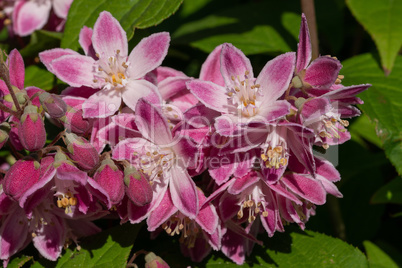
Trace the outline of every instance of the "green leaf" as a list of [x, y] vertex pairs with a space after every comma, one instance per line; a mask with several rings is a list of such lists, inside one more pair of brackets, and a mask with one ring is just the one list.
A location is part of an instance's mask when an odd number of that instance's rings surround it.
[[215, 47], [225, 42], [231, 43], [240, 49], [246, 54], [273, 53], [286, 52], [296, 48], [297, 41], [301, 18], [299, 9], [299, 3], [294, 1], [295, 5], [287, 3], [277, 2], [273, 5], [268, 1], [260, 1], [258, 2], [249, 2], [244, 4], [229, 6], [222, 11], [211, 10], [213, 14], [202, 18], [185, 23], [178, 28], [172, 35], [173, 41], [177, 44], [185, 45], [189, 44], [208, 53], [212, 51]]
[[24, 256], [25, 255], [12, 259], [11, 263], [10, 261], [7, 267], [10, 268], [18, 268], [23, 267], [23, 265], [33, 259], [33, 257], [31, 256]]
[[367, 114], [371, 121], [376, 123], [377, 133], [382, 141], [387, 156], [396, 168], [399, 174], [402, 174], [402, 92], [401, 88], [402, 82], [402, 56], [397, 56], [393, 72], [387, 78], [384, 74], [378, 64], [378, 62], [372, 54], [365, 54], [349, 59], [343, 62], [343, 69], [340, 71], [346, 76], [342, 84], [347, 85], [369, 83], [373, 86], [358, 96], [364, 100], [365, 104], [359, 107]]
[[60, 45], [61, 33], [56, 33], [43, 30], [39, 30], [41, 31], [35, 31], [31, 36], [29, 44], [21, 50], [20, 51], [21, 55], [24, 57], [37, 57], [39, 52], [41, 52], [47, 49], [61, 46]]
[[66, 23], [64, 35], [62, 39], [61, 46], [64, 48], [70, 48], [76, 51], [79, 47], [78, 39], [80, 30], [84, 25], [92, 28], [99, 15], [99, 13], [105, 10], [109, 11], [120, 23], [130, 39], [132, 37], [135, 28], [146, 28], [157, 25], [170, 16], [178, 9], [183, 0], [171, 0], [167, 1], [149, 0], [110, 1], [108, 0], [84, 0], [73, 2], [69, 11], [68, 18]]
[[353, 139], [359, 142], [363, 145], [365, 145], [363, 140], [362, 142], [361, 140], [362, 138], [381, 148], [382, 148], [382, 142], [377, 135], [375, 127], [377, 127], [375, 123], [370, 121], [369, 117], [366, 114], [362, 114], [361, 116], [357, 118], [349, 128], [349, 130], [351, 134], [352, 139]]
[[396, 178], [380, 188], [373, 196], [371, 200], [372, 203], [377, 204], [391, 203], [402, 204], [402, 178], [398, 177]]
[[304, 267], [308, 268], [335, 267], [368, 267], [367, 260], [363, 253], [356, 248], [338, 239], [326, 235], [311, 231], [305, 231], [295, 230], [291, 233], [289, 230], [285, 233], [277, 233], [274, 237], [267, 239], [264, 243], [264, 247], [254, 246], [253, 255], [246, 259], [246, 263], [241, 266], [238, 266], [228, 260], [224, 257], [211, 257], [206, 264], [206, 267], [248, 267], [252, 266], [259, 267]]
[[[60, 258], [59, 258], [55, 267], [59, 268], [76, 267], [119, 267], [126, 268], [128, 257], [141, 225], [133, 225], [128, 223], [121, 226], [117, 226], [90, 237], [84, 238], [81, 244], [80, 242], [81, 249], [80, 251], [67, 249]], [[53, 267], [55, 263], [44, 260], [40, 260], [39, 263], [45, 267]]]
[[363, 244], [365, 248], [368, 259], [369, 265], [370, 268], [395, 268], [399, 267], [388, 255], [377, 246], [373, 243], [369, 241], [364, 241]]
[[381, 58], [382, 66], [386, 74], [389, 74], [393, 68], [395, 59], [402, 44], [402, 0], [347, 0], [348, 7], [356, 18], [365, 28], [369, 32], [377, 46]]
[[25, 69], [25, 87], [32, 86], [34, 86], [40, 88], [44, 90], [50, 90], [53, 88], [54, 76], [54, 75], [46, 70], [40, 68], [40, 67], [33, 65], [31, 65]]

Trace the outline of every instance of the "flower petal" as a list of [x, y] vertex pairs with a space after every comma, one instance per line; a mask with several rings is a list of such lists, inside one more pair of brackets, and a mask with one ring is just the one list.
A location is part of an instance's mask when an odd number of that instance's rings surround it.
[[320, 182], [313, 179], [310, 175], [289, 173], [284, 175], [281, 180], [291, 191], [297, 194], [301, 197], [315, 204], [320, 205], [324, 204], [326, 201], [326, 192]]
[[68, 55], [81, 55], [78, 53], [70, 49], [54, 48], [55, 49], [46, 50], [42, 52], [39, 53], [39, 56], [41, 61], [46, 67], [49, 71], [53, 72], [50, 64], [52, 61], [63, 56]]
[[16, 207], [16, 209], [10, 213], [7, 217], [2, 223], [0, 230], [0, 259], [7, 259], [20, 250], [21, 250], [24, 243], [28, 236], [28, 222], [24, 210]]
[[227, 113], [228, 111], [228, 98], [227, 92], [225, 88], [211, 82], [198, 80], [194, 80], [187, 83], [187, 86], [191, 93], [198, 98], [200, 102], [202, 102], [205, 106], [209, 108], [220, 112]]
[[222, 45], [221, 60], [220, 62], [221, 66], [221, 73], [227, 87], [228, 86], [233, 85], [232, 77], [236, 77], [239, 76], [239, 80], [241, 81], [245, 80], [245, 75], [248, 71], [248, 77], [254, 78], [252, 66], [249, 59], [246, 57], [242, 51], [231, 44], [226, 43]]
[[210, 53], [206, 60], [201, 67], [200, 76], [199, 75], [200, 80], [209, 81], [221, 86], [225, 86], [225, 82], [220, 71], [220, 57], [223, 45], [219, 45]]
[[96, 52], [99, 53], [101, 57], [106, 57], [115, 56], [115, 55], [119, 49], [121, 56], [128, 56], [128, 50], [127, 37], [125, 32], [118, 21], [112, 16], [112, 14], [106, 11], [100, 12], [100, 14], [94, 26], [92, 38], [92, 44]]
[[235, 195], [239, 194], [245, 190], [248, 187], [253, 184], [254, 184], [260, 180], [260, 177], [259, 177], [257, 172], [253, 171], [240, 178], [236, 178], [234, 183], [228, 187], [228, 192], [231, 194]]
[[259, 84], [261, 87], [261, 91], [263, 95], [262, 99], [262, 103], [271, 103], [275, 100], [282, 96], [287, 89], [289, 85], [292, 78], [295, 66], [295, 58], [296, 56], [294, 52], [289, 52], [284, 54], [280, 55], [269, 61], [267, 63], [262, 70], [256, 80], [256, 84]]
[[143, 98], [150, 102], [154, 104], [161, 104], [161, 97], [158, 90], [156, 86], [149, 82], [145, 80], [132, 80], [126, 85], [125, 89], [122, 93], [122, 97], [125, 104], [134, 111], [137, 103], [140, 98]]
[[92, 39], [93, 31], [92, 29], [85, 26], [81, 29], [79, 36], [79, 43], [83, 49], [85, 54], [85, 55], [90, 56], [95, 59], [96, 55], [94, 54], [96, 54], [93, 47], [92, 43]]
[[274, 120], [276, 120], [287, 115], [290, 111], [290, 107], [291, 107], [290, 103], [284, 100], [280, 100], [272, 103], [268, 105], [263, 105], [259, 108], [259, 112], [258, 113], [264, 120], [264, 122], [270, 122]]
[[73, 0], [58, 0], [52, 2], [54, 11], [57, 16], [63, 19], [67, 19], [68, 12], [70, 7]]
[[75, 87], [86, 86], [90, 87], [94, 87], [93, 77], [93, 71], [95, 67], [95, 61], [91, 57], [80, 55], [66, 55], [59, 58], [53, 60], [50, 64], [50, 70], [60, 79], [70, 85]]
[[10, 80], [11, 84], [19, 88], [19, 89], [23, 89], [24, 87], [25, 70], [24, 63], [23, 59], [20, 53], [15, 49], [14, 49], [10, 52], [7, 63], [8, 61]]
[[308, 66], [312, 56], [312, 50], [310, 36], [306, 18], [304, 14], [302, 14], [302, 19], [299, 34], [299, 42], [297, 52], [296, 66], [295, 73], [297, 74]]
[[151, 71], [160, 66], [162, 62], [167, 54], [168, 49], [170, 40], [170, 35], [166, 32], [162, 32], [153, 34], [141, 40], [139, 44], [133, 49], [128, 58], [129, 66], [127, 71], [131, 74], [131, 78], [137, 79], [143, 77], [147, 73]]
[[198, 208], [199, 203], [195, 184], [191, 177], [188, 175], [187, 171], [176, 165], [170, 168], [170, 172], [171, 176], [169, 184], [171, 197], [174, 205], [185, 215], [192, 219], [194, 219], [198, 213], [199, 207]]
[[169, 191], [166, 191], [159, 205], [152, 210], [147, 219], [148, 231], [154, 231], [172, 216], [178, 210], [173, 204]]
[[121, 95], [120, 91], [117, 91], [113, 89], [109, 89], [105, 88], [105, 89], [95, 93], [84, 102], [82, 107], [83, 109], [83, 116], [86, 118], [103, 118], [114, 114], [120, 108], [121, 102]]
[[215, 207], [211, 204], [201, 207], [201, 206], [206, 200], [206, 198], [203, 192], [198, 187], [197, 189], [198, 197], [199, 199], [200, 209], [196, 219], [196, 221], [202, 228], [206, 232], [211, 235], [217, 231], [218, 225], [218, 216]]
[[32, 33], [36, 30], [41, 29], [46, 23], [48, 19], [51, 7], [51, 1], [44, 1], [40, 3], [40, 4], [34, 1], [21, 1], [19, 6], [14, 9], [13, 20], [13, 25], [14, 31], [17, 35], [24, 36], [30, 35]]
[[337, 78], [339, 71], [342, 67], [341, 63], [337, 60], [328, 56], [321, 56], [314, 60], [306, 70], [305, 77], [304, 75], [303, 81], [304, 81], [315, 87], [322, 88], [330, 87], [334, 83]]

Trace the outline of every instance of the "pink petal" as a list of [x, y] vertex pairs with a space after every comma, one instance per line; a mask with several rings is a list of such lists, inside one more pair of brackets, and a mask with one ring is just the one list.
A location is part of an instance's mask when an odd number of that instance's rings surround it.
[[128, 138], [118, 143], [114, 149], [113, 150], [113, 156], [112, 158], [116, 160], [126, 160], [132, 163], [133, 163], [139, 158], [134, 156], [134, 152], [138, 152], [142, 150], [144, 148], [150, 148], [155, 145], [154, 144], [142, 138]]
[[334, 99], [340, 99], [349, 98], [355, 96], [360, 93], [366, 90], [373, 85], [369, 84], [363, 84], [361, 85], [355, 85], [353, 86], [343, 87], [339, 89], [330, 91], [322, 96], [323, 97], [327, 97], [333, 100]]
[[158, 88], [161, 95], [164, 100], [168, 100], [178, 94], [183, 93], [189, 93], [188, 88], [187, 90], [186, 82], [190, 81], [191, 79], [192, 78], [184, 77], [168, 77], [158, 84]]
[[21, 250], [24, 243], [28, 236], [28, 222], [25, 214], [23, 209], [17, 208], [8, 215], [2, 223], [0, 230], [0, 259], [7, 259], [20, 250]]
[[198, 197], [199, 199], [200, 209], [196, 219], [196, 221], [202, 228], [206, 232], [211, 235], [217, 231], [218, 225], [218, 216], [215, 207], [211, 204], [201, 207], [201, 206], [206, 200], [206, 198], [203, 192], [198, 187], [197, 189]]
[[275, 100], [282, 96], [287, 89], [289, 85], [293, 75], [295, 64], [295, 56], [296, 56], [294, 52], [289, 52], [278, 56], [268, 62], [264, 67], [257, 78], [256, 83], [261, 86], [261, 91], [263, 95], [262, 103], [271, 103]]
[[244, 176], [240, 178], [236, 178], [234, 183], [228, 187], [228, 192], [231, 194], [235, 195], [239, 194], [245, 190], [248, 187], [254, 184], [260, 180], [260, 178], [256, 172], [255, 171], [251, 171], [253, 172], [250, 172]]
[[230, 137], [238, 136], [241, 135], [242, 128], [239, 123], [239, 117], [236, 115], [229, 114], [225, 114], [216, 118], [215, 117], [215, 122], [214, 126], [216, 130], [217, 133], [223, 136]]
[[25, 70], [24, 63], [23, 59], [20, 53], [15, 49], [13, 49], [10, 53], [8, 58], [9, 70], [10, 80], [11, 84], [15, 86], [20, 89], [23, 89], [24, 87]]
[[57, 168], [57, 178], [61, 180], [72, 180], [82, 185], [84, 185], [87, 183], [87, 179], [88, 177], [86, 172], [80, 170], [76, 167], [71, 165], [64, 162], [59, 166]]
[[204, 105], [200, 103], [199, 103], [186, 111], [184, 114], [184, 118], [186, 122], [187, 123], [195, 128], [210, 127], [213, 123], [214, 119], [220, 115], [220, 113], [219, 113], [214, 110], [208, 108]]
[[92, 44], [96, 52], [100, 54], [101, 57], [106, 57], [115, 56], [118, 50], [120, 50], [120, 56], [128, 56], [127, 37], [125, 32], [118, 21], [107, 11], [100, 12], [100, 14], [94, 26], [92, 38]]
[[333, 58], [326, 56], [321, 56], [313, 61], [307, 69], [303, 80], [304, 81], [315, 87], [322, 88], [330, 87], [334, 83], [337, 78], [339, 71], [342, 67], [341, 63], [337, 60]]
[[67, 19], [68, 12], [70, 7], [73, 0], [55, 0], [51, 3], [53, 3], [53, 9], [54, 11], [57, 16], [63, 19]]
[[66, 55], [59, 58], [55, 59], [49, 64], [50, 66], [49, 70], [50, 70], [60, 79], [70, 85], [75, 87], [79, 87], [84, 86], [93, 87], [94, 82], [93, 81], [93, 71], [95, 67], [95, 61], [91, 57], [79, 55]]
[[143, 220], [147, 218], [150, 211], [151, 205], [152, 204], [148, 204], [143, 206], [136, 206], [133, 202], [129, 201], [128, 204], [128, 218], [131, 224], [134, 224], [142, 222]]
[[312, 52], [311, 43], [308, 26], [307, 24], [307, 20], [304, 14], [302, 14], [302, 18], [299, 35], [299, 42], [297, 52], [296, 66], [295, 73], [297, 74], [308, 66], [312, 56]]
[[325, 114], [330, 111], [331, 107], [331, 106], [328, 100], [324, 98], [315, 98], [305, 102], [302, 107], [301, 114], [303, 116], [305, 123], [305, 125], [309, 125], [309, 121], [312, 120], [312, 124], [316, 120], [320, 118], [320, 116]]
[[252, 66], [249, 59], [245, 56], [243, 52], [231, 44], [225, 43], [222, 47], [221, 57], [220, 61], [221, 65], [221, 72], [226, 85], [228, 86], [233, 84], [232, 76], [236, 77], [239, 76], [240, 81], [245, 80], [245, 73], [248, 72], [248, 77], [254, 78]]
[[176, 166], [171, 167], [170, 172], [171, 176], [169, 185], [171, 197], [174, 205], [185, 215], [192, 219], [196, 217], [199, 208], [198, 207], [199, 203], [195, 184], [191, 177], [188, 175], [187, 171], [175, 165]]
[[149, 231], [154, 231], [172, 216], [178, 210], [173, 204], [169, 191], [166, 191], [160, 204], [156, 207], [153, 210], [149, 215], [147, 220], [148, 230]]
[[221, 86], [225, 86], [225, 82], [220, 71], [220, 57], [223, 45], [219, 45], [209, 54], [206, 60], [201, 67], [200, 76], [199, 75], [200, 80], [209, 81]]
[[182, 72], [169, 67], [160, 66], [153, 71], [156, 72], [156, 75], [158, 83], [159, 83], [165, 79], [171, 77], [179, 77], [186, 78], [187, 76]]
[[281, 180], [290, 190], [297, 194], [301, 197], [315, 204], [320, 205], [324, 204], [326, 201], [326, 192], [320, 182], [313, 179], [310, 175], [306, 175], [296, 174], [290, 173], [283, 176]]
[[316, 156], [315, 160], [316, 166], [316, 173], [321, 176], [332, 182], [335, 182], [340, 180], [340, 174], [337, 169], [336, 169], [332, 163], [324, 159], [318, 158]]
[[168, 49], [169, 45], [170, 39], [169, 33], [164, 32], [152, 34], [148, 37], [141, 40], [139, 44], [133, 49], [128, 58], [129, 66], [127, 71], [131, 74], [131, 78], [137, 79], [143, 77], [147, 73], [153, 70], [159, 66], [162, 62], [167, 54]]
[[93, 31], [92, 29], [85, 26], [81, 29], [79, 36], [79, 42], [84, 51], [85, 54], [94, 58], [95, 60], [95, 52], [92, 43], [92, 39]]
[[152, 103], [157, 104], [161, 103], [161, 98], [158, 90], [156, 86], [149, 82], [145, 80], [132, 80], [126, 85], [125, 89], [122, 93], [122, 97], [125, 104], [134, 111], [137, 103], [140, 98], [143, 98]]
[[266, 122], [270, 122], [274, 120], [276, 120], [287, 115], [290, 111], [290, 107], [291, 107], [290, 103], [284, 100], [280, 100], [272, 103], [268, 105], [263, 105], [261, 106], [259, 111], [259, 115], [263, 117], [265, 123]]
[[227, 113], [228, 111], [228, 97], [227, 93], [226, 88], [218, 85], [211, 82], [198, 80], [194, 80], [187, 83], [187, 86], [191, 93], [198, 98], [200, 102], [202, 102], [205, 106], [209, 108], [220, 112]]
[[225, 192], [219, 201], [220, 216], [222, 221], [225, 222], [229, 221], [231, 219], [236, 216], [239, 210], [239, 204], [238, 206], [239, 201], [238, 196], [233, 195], [228, 193], [229, 192]]
[[245, 250], [244, 245], [246, 241], [243, 237], [228, 229], [226, 233], [222, 238], [222, 246], [221, 251], [229, 258], [236, 263], [236, 264], [241, 265], [244, 263], [245, 259]]
[[40, 3], [40, 4], [34, 1], [23, 1], [18, 8], [14, 10], [13, 19], [13, 25], [15, 33], [21, 36], [25, 36], [29, 35], [35, 31], [42, 28], [46, 23], [48, 19], [51, 6], [51, 1], [44, 1]]
[[220, 185], [224, 183], [229, 180], [230, 176], [234, 173], [235, 169], [235, 164], [233, 160], [234, 156], [235, 155], [226, 155], [224, 156], [211, 156], [208, 160], [208, 172], [218, 185]]
[[161, 145], [166, 145], [172, 143], [172, 135], [166, 120], [162, 115], [160, 110], [150, 103], [142, 99], [140, 99], [137, 104], [135, 111], [136, 119], [135, 117], [136, 124], [139, 130], [148, 140], [152, 141], [156, 144]]
[[269, 238], [273, 236], [275, 231], [276, 231], [276, 226], [278, 218], [278, 209], [274, 198], [271, 191], [266, 188], [268, 187], [263, 187], [263, 191], [264, 197], [268, 204], [265, 208], [269, 215], [265, 217], [261, 214], [260, 218], [263, 226], [266, 230], [268, 234]]
[[121, 95], [120, 91], [113, 89], [109, 89], [105, 88], [89, 97], [83, 104], [83, 116], [86, 118], [104, 118], [108, 116], [113, 115], [120, 108], [121, 102]]
[[176, 155], [176, 156], [180, 158], [179, 160], [178, 160], [181, 165], [182, 166], [190, 169], [191, 168], [195, 168], [197, 163], [198, 151], [199, 151], [198, 144], [194, 143], [190, 138], [183, 136], [177, 135], [179, 136], [175, 136], [175, 141], [178, 141], [177, 142], [172, 148]]
[[341, 193], [335, 185], [335, 184], [328, 180], [326, 178], [319, 175], [317, 175], [317, 180], [319, 180], [322, 184], [327, 193], [328, 193], [336, 197], [341, 198], [343, 197], [342, 193]]

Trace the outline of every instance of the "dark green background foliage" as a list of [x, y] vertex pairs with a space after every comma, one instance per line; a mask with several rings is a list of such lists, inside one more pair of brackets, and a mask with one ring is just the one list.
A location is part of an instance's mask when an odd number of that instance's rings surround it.
[[[256, 245], [252, 255], [247, 258], [243, 267], [263, 265], [267, 267], [402, 267], [402, 177], [402, 58], [399, 54], [402, 42], [402, 0], [316, 0], [315, 4], [320, 48], [320, 54], [336, 56], [343, 64], [341, 74], [345, 76], [344, 85], [371, 83], [373, 87], [359, 96], [366, 102], [360, 108], [363, 112], [361, 117], [351, 120], [349, 129], [353, 140], [339, 146], [338, 168], [343, 179], [336, 184], [345, 197], [339, 200], [329, 196], [326, 204], [317, 208], [317, 214], [307, 224], [307, 231], [302, 231], [296, 226], [287, 226], [287, 232], [275, 234], [273, 238], [268, 238], [265, 233], [257, 237], [265, 243], [263, 247]], [[26, 71], [26, 86], [34, 85], [47, 90], [57, 91], [65, 86], [34, 60], [40, 51], [54, 47], [63, 47], [78, 50], [78, 34], [83, 24], [92, 27], [100, 11], [108, 10], [118, 19], [128, 34], [131, 49], [144, 37], [154, 32], [169, 31], [172, 38], [169, 53], [163, 64], [183, 71], [189, 76], [198, 77], [201, 65], [209, 53], [220, 43], [229, 42], [240, 48], [250, 59], [257, 74], [268, 60], [281, 53], [296, 50], [301, 16], [300, 2], [296, 0], [278, 1], [246, 0], [171, 0], [167, 1], [149, 0], [134, 0], [124, 1], [74, 0], [66, 25], [64, 34], [38, 31], [29, 37], [8, 41], [6, 32], [0, 33], [1, 48], [19, 48], [28, 67]], [[118, 221], [103, 220], [95, 223], [106, 230], [100, 234], [81, 240], [81, 251], [67, 249], [57, 263], [50, 263], [38, 257], [30, 246], [11, 261], [9, 267], [31, 266], [36, 267], [125, 267], [128, 257], [139, 250], [153, 251], [167, 261], [173, 267], [184, 267], [188, 265], [203, 267], [237, 267], [220, 253], [211, 254], [202, 264], [195, 264], [181, 255], [177, 240], [162, 233], [156, 240], [150, 240], [145, 225], [119, 225]], [[135, 261], [141, 267], [143, 260], [142, 256]]]

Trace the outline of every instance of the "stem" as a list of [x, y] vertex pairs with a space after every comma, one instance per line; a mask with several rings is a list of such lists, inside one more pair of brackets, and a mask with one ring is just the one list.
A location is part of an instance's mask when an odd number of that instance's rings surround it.
[[17, 160], [22, 159], [24, 156], [18, 152], [12, 144], [10, 140], [9, 139], [7, 143]]
[[65, 130], [64, 130], [60, 132], [47, 147], [51, 147], [52, 146], [65, 134]]
[[144, 254], [144, 255], [148, 253], [148, 252], [144, 250], [140, 250], [136, 252], [135, 252], [128, 262], [126, 267], [136, 267], [136, 264], [133, 264], [133, 262], [136, 258], [138, 255], [143, 254]]
[[8, 107], [2, 103], [0, 103], [0, 110], [4, 110], [2, 111], [9, 113], [14, 116], [18, 118], [19, 118], [19, 116], [20, 114], [12, 110]]
[[333, 224], [333, 226], [336, 236], [345, 241], [346, 239], [346, 233], [345, 226], [341, 212], [340, 208], [339, 201], [338, 199], [332, 196], [328, 196], [327, 200], [328, 206], [330, 213], [331, 221]]
[[312, 60], [313, 60], [319, 56], [318, 38], [316, 20], [315, 11], [314, 0], [301, 0], [301, 8], [307, 19], [310, 34], [312, 49]]

